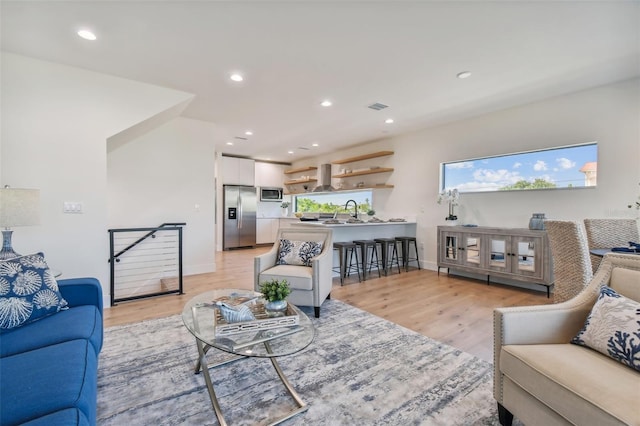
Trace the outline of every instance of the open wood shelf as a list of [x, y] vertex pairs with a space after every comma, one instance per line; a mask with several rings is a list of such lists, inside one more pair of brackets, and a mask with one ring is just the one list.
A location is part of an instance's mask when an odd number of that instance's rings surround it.
[[343, 164], [360, 161], [368, 159], [381, 157], [386, 156], [392, 155], [395, 153], [392, 151], [382, 151], [349, 158], [340, 160], [333, 161], [332, 164]]
[[386, 184], [381, 184], [377, 185], [366, 185], [361, 187], [337, 189], [333, 191], [313, 192], [315, 191], [285, 191], [283, 195], [298, 195], [308, 193], [321, 194], [343, 192], [351, 192], [358, 191], [364, 189], [390, 189], [394, 188], [394, 185]]
[[304, 167], [287, 170], [284, 171], [284, 174], [291, 174], [298, 173], [302, 172], [309, 171], [317, 170], [317, 167], [309, 166], [308, 167]]
[[370, 169], [359, 171], [349, 173], [345, 173], [331, 176], [334, 178], [344, 178], [373, 174], [391, 172], [395, 170], [392, 168], [373, 168], [375, 169]]
[[291, 185], [308, 183], [313, 182], [317, 182], [317, 179], [315, 178], [308, 178], [306, 179], [299, 179], [287, 181], [284, 182], [284, 185]]

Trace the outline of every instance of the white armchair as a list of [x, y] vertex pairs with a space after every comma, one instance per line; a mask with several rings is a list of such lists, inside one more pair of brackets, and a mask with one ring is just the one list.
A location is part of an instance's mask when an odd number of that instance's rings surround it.
[[[295, 305], [313, 306], [316, 319], [320, 317], [320, 307], [324, 300], [330, 297], [332, 286], [333, 247], [332, 229], [318, 229], [302, 228], [283, 228], [279, 229], [275, 243], [270, 251], [254, 258], [254, 289], [259, 292], [260, 283], [274, 279], [280, 280], [285, 278], [288, 282], [292, 291], [287, 300]], [[322, 249], [319, 255], [312, 258], [309, 266], [304, 266], [288, 264], [277, 264], [278, 257], [282, 240], [299, 241], [322, 242]]]
[[494, 310], [494, 396], [497, 402], [500, 424], [504, 426], [511, 425], [514, 415], [523, 423], [529, 425], [640, 425], [640, 410], [638, 406], [638, 392], [640, 384], [640, 374], [634, 369], [596, 351], [570, 342], [582, 328], [596, 301], [601, 287], [605, 284], [631, 300], [640, 301], [640, 255], [607, 254], [604, 258], [598, 271], [585, 289], [572, 299], [559, 304], [534, 306], [498, 308]]

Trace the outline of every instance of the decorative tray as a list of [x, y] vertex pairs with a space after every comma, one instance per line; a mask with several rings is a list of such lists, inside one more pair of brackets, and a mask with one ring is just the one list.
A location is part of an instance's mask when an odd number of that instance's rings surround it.
[[246, 304], [251, 311], [256, 319], [254, 320], [229, 323], [224, 319], [219, 309], [216, 309], [214, 322], [215, 330], [217, 336], [225, 336], [232, 335], [249, 331], [257, 331], [283, 327], [295, 326], [299, 324], [299, 316], [291, 306], [287, 304], [287, 308], [283, 316], [275, 317], [270, 317], [265, 311], [264, 303], [258, 302]]

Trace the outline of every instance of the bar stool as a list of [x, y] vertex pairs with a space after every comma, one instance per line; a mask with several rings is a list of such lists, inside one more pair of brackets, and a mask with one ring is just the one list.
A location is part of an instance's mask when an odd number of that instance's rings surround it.
[[[360, 269], [357, 248], [353, 242], [333, 242], [333, 250], [338, 250], [339, 262], [339, 268], [333, 268], [333, 271], [340, 274], [340, 282], [342, 286], [346, 277], [351, 274], [354, 267], [358, 275], [358, 282], [362, 281], [360, 273]], [[355, 253], [355, 263], [354, 265], [353, 258]], [[346, 264], [348, 259], [348, 265]]]
[[[373, 240], [354, 240], [353, 242], [360, 248], [362, 264], [362, 269], [363, 281], [366, 281], [367, 271], [367, 265], [368, 267], [368, 272], [371, 273], [371, 267], [375, 265], [378, 272], [379, 277], [381, 276], [380, 271], [381, 262], [379, 261], [377, 247], [377, 243]], [[367, 261], [367, 254], [369, 253], [369, 249], [371, 249], [371, 253], [370, 258], [368, 263]], [[375, 261], [373, 260], [375, 255]]]
[[400, 269], [399, 258], [396, 241], [394, 238], [375, 238], [374, 241], [381, 245], [382, 257], [383, 268], [386, 277], [390, 269], [391, 271], [394, 264], [398, 267], [398, 272], [400, 275]]
[[[409, 262], [415, 261], [417, 265], [417, 269], [420, 269], [419, 258], [418, 253], [417, 242], [416, 237], [410, 237], [402, 236], [400, 237], [395, 237], [396, 241], [401, 243], [403, 265], [404, 269], [408, 272]], [[410, 243], [412, 243], [415, 250], [415, 257], [410, 257]]]

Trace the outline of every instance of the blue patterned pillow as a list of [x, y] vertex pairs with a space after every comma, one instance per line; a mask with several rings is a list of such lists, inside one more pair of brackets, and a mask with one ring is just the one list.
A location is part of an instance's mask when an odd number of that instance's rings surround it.
[[49, 269], [42, 253], [39, 253], [0, 261], [0, 329], [10, 329], [18, 327], [41, 318], [58, 312], [63, 309], [67, 309], [67, 302], [63, 299], [53, 274]]
[[322, 251], [323, 246], [323, 242], [303, 241], [294, 241], [286, 239], [281, 239], [278, 256], [276, 264], [282, 264], [308, 266], [310, 267], [312, 258], [319, 255]]
[[603, 286], [599, 296], [588, 317], [582, 330], [572, 339], [571, 343], [588, 347], [604, 354], [640, 372], [640, 303], [619, 294], [610, 287]]

